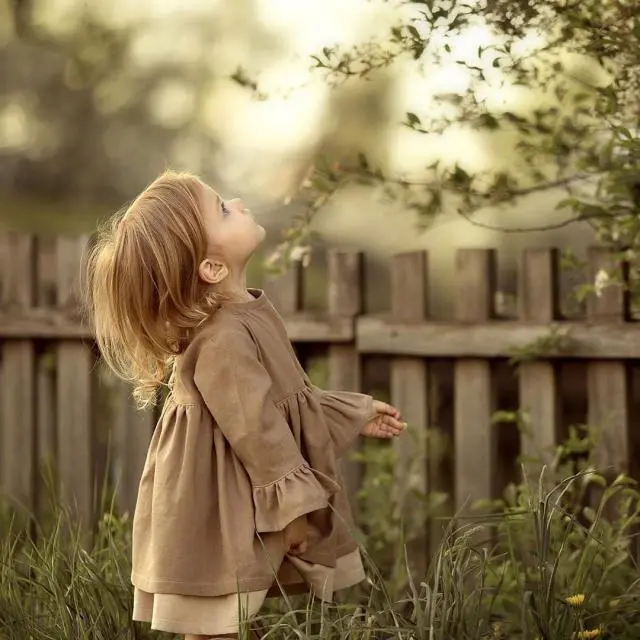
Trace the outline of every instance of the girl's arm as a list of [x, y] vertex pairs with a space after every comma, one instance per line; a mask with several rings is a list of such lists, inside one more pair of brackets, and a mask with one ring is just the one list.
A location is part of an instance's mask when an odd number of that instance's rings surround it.
[[358, 393], [341, 391], [327, 391], [314, 386], [314, 388], [321, 405], [326, 422], [332, 438], [337, 456], [341, 456], [350, 448], [361, 433], [366, 424], [375, 417], [374, 401], [371, 396]]
[[401, 420], [400, 412], [392, 406], [360, 393], [340, 391], [327, 391], [314, 387], [319, 399], [338, 456], [342, 456], [349, 449], [360, 435], [377, 438], [387, 439], [399, 436], [406, 426]]
[[210, 413], [249, 475], [252, 484], [257, 532], [279, 531], [301, 516], [327, 506], [329, 496], [339, 490], [339, 485], [331, 479], [312, 470], [303, 457], [286, 420], [271, 399], [271, 379], [259, 360], [256, 346], [248, 332], [240, 329], [218, 332], [202, 346], [196, 363], [194, 381]]

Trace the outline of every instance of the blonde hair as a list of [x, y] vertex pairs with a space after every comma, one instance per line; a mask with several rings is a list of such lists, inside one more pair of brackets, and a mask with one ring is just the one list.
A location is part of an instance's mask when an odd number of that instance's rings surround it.
[[172, 368], [175, 357], [184, 350], [194, 329], [212, 313], [218, 305], [215, 297], [198, 277], [198, 266], [207, 255], [207, 237], [200, 209], [203, 183], [193, 174], [168, 171], [152, 182], [131, 204], [125, 211], [117, 214], [98, 232], [95, 244], [87, 256], [85, 302], [92, 321], [97, 342], [104, 360], [119, 377], [134, 384], [134, 396], [141, 407], [155, 403], [158, 388], [163, 385]]

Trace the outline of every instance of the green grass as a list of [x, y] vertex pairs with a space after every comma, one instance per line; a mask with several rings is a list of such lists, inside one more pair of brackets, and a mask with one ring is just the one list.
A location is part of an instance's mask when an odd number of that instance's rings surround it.
[[[638, 491], [629, 479], [620, 477], [607, 485], [599, 475], [587, 470], [568, 476], [547, 491], [523, 485], [510, 487], [502, 500], [484, 506], [484, 515], [450, 525], [425, 575], [413, 574], [403, 530], [420, 534], [420, 527], [401, 528], [394, 513], [402, 511], [397, 493], [378, 511], [369, 511], [361, 538], [371, 553], [364, 551], [369, 577], [368, 583], [341, 596], [339, 602], [329, 606], [303, 598], [270, 601], [258, 623], [269, 638], [357, 639], [476, 640], [491, 638], [562, 640], [595, 637], [635, 640], [640, 637], [640, 574], [634, 559], [634, 533], [638, 520]], [[108, 507], [99, 522], [92, 542], [83, 548], [72, 516], [53, 500], [49, 517], [37, 525], [17, 526], [14, 512], [4, 504], [0, 526], [0, 637], [4, 640], [100, 640], [170, 638], [131, 621], [132, 591], [129, 583], [131, 519]], [[391, 448], [386, 458], [378, 447], [376, 456], [368, 456], [370, 473], [380, 473], [393, 462]], [[596, 489], [601, 497], [596, 506], [587, 507]], [[386, 520], [391, 534], [381, 536]]]

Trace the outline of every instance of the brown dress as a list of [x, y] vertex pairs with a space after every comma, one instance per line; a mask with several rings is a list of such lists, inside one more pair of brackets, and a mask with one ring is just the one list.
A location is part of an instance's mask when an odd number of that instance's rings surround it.
[[[333, 597], [334, 580], [346, 587], [344, 577], [335, 579], [335, 568], [347, 557], [351, 574], [362, 578], [362, 571], [354, 572], [352, 559], [358, 548], [352, 533], [353, 522], [337, 461], [358, 436], [363, 425], [374, 415], [372, 398], [358, 393], [324, 391], [312, 386], [293, 351], [283, 322], [262, 291], [252, 291], [252, 301], [226, 304], [202, 326], [176, 364], [171, 392], [152, 438], [140, 484], [133, 525], [133, 562], [132, 581], [138, 593], [206, 598], [269, 590], [277, 579], [285, 587], [305, 584], [326, 601]], [[287, 557], [282, 530], [303, 513], [309, 515], [309, 551], [297, 558]], [[186, 629], [165, 628], [174, 632], [195, 633]]]

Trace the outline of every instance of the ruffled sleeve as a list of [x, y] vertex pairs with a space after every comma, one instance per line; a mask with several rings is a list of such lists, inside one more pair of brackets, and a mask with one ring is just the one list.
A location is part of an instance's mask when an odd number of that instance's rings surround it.
[[337, 455], [343, 455], [353, 444], [360, 434], [363, 426], [374, 417], [373, 398], [367, 395], [353, 392], [339, 391], [327, 391], [314, 387], [319, 398], [325, 419], [332, 438]]
[[311, 469], [301, 453], [285, 418], [275, 405], [271, 396], [271, 378], [259, 360], [256, 346], [249, 333], [241, 330], [221, 332], [211, 337], [201, 346], [195, 367], [194, 382], [213, 418], [246, 470], [251, 481], [255, 511], [255, 525], [258, 532], [280, 531], [297, 517], [328, 506], [330, 495], [339, 491], [339, 486], [331, 479], [315, 472]]
[[307, 463], [300, 466], [276, 481], [264, 486], [253, 486], [254, 505], [260, 505], [260, 509], [256, 508], [256, 528], [258, 532], [279, 531], [284, 529], [289, 522], [302, 515], [328, 506], [326, 494], [318, 491], [318, 479]]

